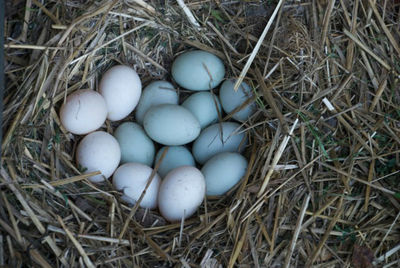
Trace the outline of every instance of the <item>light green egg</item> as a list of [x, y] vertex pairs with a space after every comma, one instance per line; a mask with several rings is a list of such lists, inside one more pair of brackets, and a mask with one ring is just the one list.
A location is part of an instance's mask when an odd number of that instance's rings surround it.
[[114, 136], [117, 140], [120, 146], [121, 150], [121, 163], [135, 162], [151, 166], [153, 162], [155, 153], [155, 148], [153, 142], [147, 135], [141, 126], [136, 123], [130, 122], [125, 122], [118, 127], [114, 133]]
[[208, 160], [215, 155], [219, 153], [226, 152], [241, 152], [247, 144], [247, 139], [245, 134], [243, 130], [238, 123], [232, 122], [223, 122], [214, 124], [202, 130], [199, 136], [193, 144], [192, 149], [192, 153], [195, 159], [198, 163], [203, 164]]
[[144, 89], [140, 98], [138, 105], [135, 110], [135, 116], [136, 120], [139, 124], [143, 124], [143, 120], [145, 115], [149, 108], [162, 104], [178, 104], [178, 95], [174, 86], [170, 83], [166, 81], [154, 81], [147, 85]]
[[186, 99], [182, 104], [182, 106], [188, 109], [198, 120], [202, 129], [209, 125], [218, 121], [218, 109], [221, 114], [221, 106], [219, 102], [218, 97], [209, 92], [200, 92], [193, 94]]
[[172, 76], [177, 83], [182, 87], [191, 90], [199, 91], [213, 89], [221, 83], [225, 75], [225, 68], [222, 60], [213, 54], [205, 51], [197, 50], [186, 52], [178, 56], [173, 63], [172, 68]]
[[146, 112], [143, 123], [145, 131], [152, 140], [164, 145], [174, 146], [177, 145], [183, 145], [191, 142], [199, 136], [201, 128], [198, 121], [194, 115], [188, 110], [182, 106], [170, 104], [162, 104], [151, 108]]
[[169, 146], [167, 147], [162, 147], [156, 155], [155, 164], [157, 164], [161, 157], [164, 151], [168, 148], [168, 150], [165, 155], [159, 167], [157, 172], [162, 176], [160, 177], [165, 177], [169, 171], [178, 167], [183, 166], [195, 166], [195, 161], [191, 153], [186, 147], [182, 146]]
[[201, 170], [205, 178], [206, 184], [206, 195], [210, 196], [214, 196], [223, 195], [235, 186], [241, 179], [245, 175], [247, 167], [247, 161], [242, 155], [238, 153], [224, 152], [216, 155], [207, 161]]
[[[241, 83], [237, 91], [234, 90], [234, 86], [237, 80], [234, 79], [230, 79], [223, 82], [220, 88], [219, 97], [220, 98], [222, 107], [227, 114], [231, 113], [235, 109], [239, 107], [244, 103], [250, 98], [252, 98], [253, 94], [252, 90], [250, 86], [244, 82]], [[233, 114], [232, 118], [242, 122], [247, 120], [256, 110], [256, 105], [255, 101], [251, 101], [248, 105], [244, 107], [239, 111]]]

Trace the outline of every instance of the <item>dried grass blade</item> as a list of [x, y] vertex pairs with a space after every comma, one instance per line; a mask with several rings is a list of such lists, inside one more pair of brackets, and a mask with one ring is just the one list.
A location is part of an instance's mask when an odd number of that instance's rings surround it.
[[234, 86], [234, 90], [237, 91], [239, 87], [246, 75], [259, 50], [274, 20], [277, 15], [279, 10], [285, 1], [286, 0], [280, 0], [277, 5], [267, 24], [264, 29], [251, 54], [240, 74]]
[[95, 266], [92, 262], [88, 256], [80, 243], [75, 238], [71, 231], [70, 232], [63, 221], [60, 216], [56, 216], [58, 221], [61, 225], [69, 239], [71, 240], [75, 247], [78, 251], [81, 256], [82, 256], [83, 260], [87, 267], [94, 268]]
[[392, 69], [391, 66], [382, 59], [376, 55], [373, 51], [364, 44], [354, 35], [347, 30], [346, 29], [343, 31], [345, 35], [346, 35], [352, 40], [359, 46], [367, 53], [380, 63], [383, 67], [390, 71]]
[[296, 224], [295, 230], [294, 230], [291, 242], [290, 241], [289, 251], [290, 252], [286, 253], [286, 256], [283, 268], [289, 268], [290, 266], [290, 261], [294, 250], [296, 245], [296, 242], [300, 233], [302, 228], [301, 227], [305, 214], [307, 208], [310, 200], [311, 198], [311, 194], [308, 194], [304, 200], [299, 214], [298, 220]]
[[276, 152], [267, 174], [264, 179], [263, 183], [257, 196], [259, 198], [264, 192], [274, 171], [275, 167], [280, 159], [291, 137], [298, 122], [298, 119], [296, 119], [291, 128], [288, 134], [284, 137], [282, 142], [278, 148], [277, 152]]

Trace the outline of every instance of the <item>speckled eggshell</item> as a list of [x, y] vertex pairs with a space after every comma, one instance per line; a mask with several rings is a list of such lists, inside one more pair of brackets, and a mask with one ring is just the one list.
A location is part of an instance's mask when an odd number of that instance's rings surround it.
[[220, 153], [214, 156], [205, 163], [201, 170], [205, 178], [206, 184], [206, 196], [214, 196], [223, 195], [236, 185], [241, 179], [245, 175], [247, 167], [247, 160], [243, 156], [238, 153], [224, 152], [225, 153]]
[[221, 114], [221, 106], [217, 96], [213, 96], [210, 92], [200, 92], [193, 94], [186, 99], [182, 104], [182, 106], [188, 109], [198, 120], [202, 129], [209, 125], [218, 121], [218, 109]]
[[212, 89], [219, 85], [223, 79], [225, 74], [225, 68], [222, 60], [213, 54], [205, 51], [197, 50], [186, 52], [178, 56], [173, 63], [172, 68], [172, 75], [175, 81], [182, 87], [191, 90], [199, 91]]
[[163, 104], [150, 108], [147, 112], [144, 118], [143, 125], [146, 132], [151, 139], [161, 144], [170, 146], [187, 144], [197, 138], [200, 132], [200, 124], [193, 114], [188, 110], [182, 106], [170, 104]]
[[182, 220], [182, 218], [187, 218], [193, 215], [201, 204], [204, 198], [206, 186], [203, 174], [197, 168], [190, 166], [184, 166], [171, 170], [163, 180], [160, 187], [158, 197], [158, 203], [159, 209], [164, 218], [171, 222], [177, 222]]
[[104, 181], [104, 178], [108, 179], [113, 173], [118, 166], [120, 162], [121, 154], [120, 148], [117, 140], [111, 135], [105, 132], [101, 131], [97, 131], [87, 135], [82, 139], [77, 147], [76, 154], [76, 159], [79, 166], [85, 169], [84, 174], [96, 171], [100, 171], [101, 175], [92, 176], [88, 179], [94, 182], [100, 182]]
[[161, 177], [165, 177], [169, 171], [181, 166], [195, 166], [195, 161], [191, 153], [186, 147], [182, 146], [170, 146], [168, 147], [162, 147], [158, 152], [156, 156], [155, 166], [160, 159], [164, 151], [168, 148], [168, 150], [165, 155], [159, 167], [158, 172]]
[[155, 147], [153, 142], [147, 135], [142, 127], [136, 123], [130, 122], [126, 122], [117, 127], [114, 133], [114, 136], [117, 140], [120, 146], [121, 150], [121, 163], [134, 162], [141, 163], [150, 166], [152, 166], [154, 160], [155, 152]]
[[123, 65], [117, 65], [108, 70], [102, 77], [99, 87], [99, 91], [106, 101], [108, 112], [107, 118], [111, 121], [118, 121], [128, 116], [134, 109], [138, 103], [141, 95], [142, 87], [141, 81], [137, 73], [130, 67]]
[[67, 97], [65, 102], [60, 109], [60, 121], [66, 130], [74, 134], [81, 135], [89, 133], [98, 129], [105, 122], [107, 115], [107, 107], [104, 98], [98, 93], [92, 90], [78, 90]]
[[244, 148], [247, 142], [246, 136], [239, 124], [234, 122], [222, 122], [221, 124], [217, 123], [210, 126], [206, 128], [202, 131], [200, 135], [195, 141], [192, 148], [192, 153], [195, 159], [198, 163], [203, 164], [209, 159], [213, 156], [219, 153], [226, 152], [241, 152]]
[[166, 81], [154, 81], [144, 88], [141, 97], [137, 106], [135, 110], [135, 118], [138, 123], [143, 124], [143, 120], [145, 115], [149, 108], [162, 104], [178, 104], [178, 95], [174, 86], [170, 83]]
[[[236, 81], [235, 79], [230, 79], [223, 82], [220, 88], [219, 96], [221, 103], [222, 107], [227, 114], [231, 113], [235, 109], [240, 106], [250, 98], [251, 98], [253, 94], [250, 86], [244, 82], [241, 83], [237, 91], [234, 90], [234, 85]], [[246, 106], [242, 109], [232, 115], [232, 118], [242, 122], [247, 120], [256, 110], [256, 103], [253, 101]]]
[[[129, 204], [134, 205], [138, 201], [144, 190], [148, 182], [153, 171], [153, 169], [146, 165], [138, 163], [127, 163], [120, 166], [115, 172], [113, 176], [113, 185], [115, 189], [124, 193], [122, 199], [129, 203]], [[157, 207], [157, 201], [159, 188], [161, 181], [159, 176], [156, 172], [140, 203], [140, 207], [146, 208], [153, 209]]]

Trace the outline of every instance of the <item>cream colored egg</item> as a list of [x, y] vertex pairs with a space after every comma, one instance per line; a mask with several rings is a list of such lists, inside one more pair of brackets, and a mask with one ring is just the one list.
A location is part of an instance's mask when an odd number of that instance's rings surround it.
[[121, 155], [121, 151], [117, 140], [111, 135], [105, 132], [101, 131], [98, 131], [91, 133], [84, 137], [79, 144], [76, 151], [76, 159], [79, 166], [84, 169], [84, 174], [96, 171], [100, 171], [101, 175], [92, 176], [88, 179], [94, 182], [100, 182], [104, 181], [104, 178], [107, 179], [112, 175], [118, 166], [120, 162]]
[[97, 130], [105, 122], [107, 115], [107, 107], [104, 98], [98, 93], [92, 90], [79, 90], [69, 95], [60, 110], [60, 120], [65, 129], [74, 134], [82, 135]]
[[[144, 190], [151, 176], [153, 169], [146, 165], [139, 163], [127, 163], [120, 166], [115, 172], [113, 176], [113, 184], [116, 189], [124, 193], [123, 199], [132, 205], [133, 205], [138, 201]], [[140, 207], [146, 208], [153, 209], [157, 207], [157, 197], [159, 188], [161, 181], [159, 176], [156, 172], [145, 193], [143, 198], [140, 203]]]
[[158, 203], [159, 209], [164, 218], [171, 222], [181, 221], [183, 217], [186, 219], [194, 214], [203, 201], [206, 187], [204, 175], [197, 168], [190, 166], [181, 166], [170, 171], [163, 180], [160, 187], [158, 197]]
[[108, 70], [102, 77], [99, 87], [99, 91], [106, 101], [108, 112], [107, 118], [112, 121], [117, 121], [123, 119], [131, 113], [137, 105], [141, 96], [142, 86], [141, 81], [137, 73], [130, 67], [123, 65], [117, 65]]

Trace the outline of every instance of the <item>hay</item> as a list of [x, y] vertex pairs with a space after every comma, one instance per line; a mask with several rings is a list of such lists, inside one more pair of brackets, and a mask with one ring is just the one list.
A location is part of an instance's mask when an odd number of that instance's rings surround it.
[[[18, 266], [67, 267], [84, 266], [127, 267], [371, 267], [372, 263], [386, 267], [398, 267], [400, 256], [400, 92], [399, 88], [400, 58], [399, 40], [400, 6], [397, 1], [282, 1], [282, 9], [276, 9], [278, 1], [93, 1], [17, 1], [7, 1], [6, 22], [5, 89], [1, 177], [0, 236], [0, 265]], [[171, 79], [168, 71], [177, 53], [192, 48], [207, 50], [221, 57], [227, 66], [229, 76], [241, 77], [254, 86], [259, 110], [244, 125], [249, 134], [250, 145], [246, 153], [250, 164], [245, 178], [230, 194], [218, 199], [207, 199], [195, 216], [181, 224], [168, 224], [157, 212], [127, 207], [109, 185], [93, 185], [80, 172], [73, 159], [75, 148], [81, 137], [69, 135], [60, 124], [57, 112], [66, 95], [78, 89], [96, 88], [101, 74], [114, 63], [124, 63], [133, 66], [145, 84], [157, 79]], [[117, 124], [107, 122], [105, 129], [111, 131]], [[272, 24], [267, 23], [272, 13], [277, 14]], [[257, 38], [270, 26], [264, 40]]]

